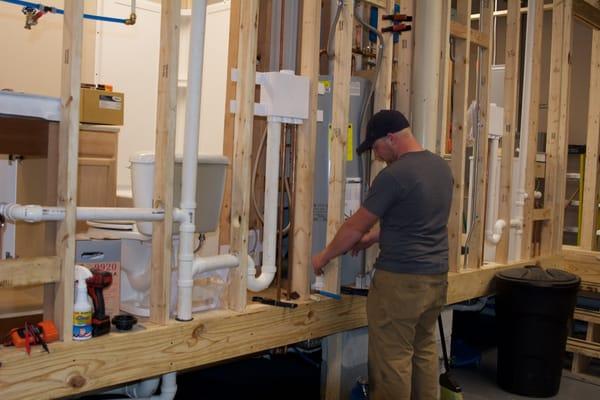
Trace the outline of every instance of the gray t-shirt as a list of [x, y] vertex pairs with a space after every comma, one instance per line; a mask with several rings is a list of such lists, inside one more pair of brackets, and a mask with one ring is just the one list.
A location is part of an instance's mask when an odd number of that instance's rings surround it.
[[451, 171], [445, 160], [429, 151], [425, 150], [417, 152], [408, 152], [382, 170], [374, 180], [363, 206], [380, 218], [380, 252], [375, 264], [375, 268], [398, 273], [423, 274], [440, 274], [448, 271], [448, 245], [447, 224], [451, 205], [453, 180]]

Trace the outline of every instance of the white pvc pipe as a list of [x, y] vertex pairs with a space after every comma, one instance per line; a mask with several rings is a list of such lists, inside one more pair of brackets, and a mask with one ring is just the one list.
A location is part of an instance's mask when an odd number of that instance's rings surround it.
[[185, 119], [183, 163], [182, 167], [181, 210], [187, 217], [180, 223], [179, 259], [178, 272], [178, 291], [177, 320], [188, 321], [192, 319], [191, 311], [193, 280], [193, 269], [194, 253], [193, 237], [195, 232], [196, 192], [199, 133], [203, 61], [206, 14], [206, 0], [193, 0], [189, 53], [188, 76], [188, 86]]
[[[156, 221], [164, 219], [164, 212], [162, 209], [144, 208], [121, 208], [99, 207], [77, 207], [76, 216], [77, 220], [90, 220], [94, 219], [105, 220], [125, 220], [148, 221]], [[25, 221], [30, 223], [44, 221], [59, 221], [64, 219], [65, 215], [65, 209], [61, 207], [34, 205], [22, 205], [14, 203], [0, 203], [0, 214], [5, 216], [7, 220], [18, 221]]]
[[256, 271], [254, 263], [248, 265], [247, 289], [256, 292], [261, 291], [267, 288], [273, 280], [276, 272], [276, 245], [277, 223], [277, 210], [279, 170], [279, 156], [281, 140], [281, 123], [268, 120], [267, 133], [266, 162], [264, 203], [264, 223], [263, 246], [263, 253], [261, 273], [259, 277], [255, 277]]
[[[543, 18], [536, 14], [536, 2], [530, 1], [528, 5], [526, 37], [524, 60], [524, 73], [522, 97], [522, 109], [520, 129], [519, 160], [519, 169], [517, 187], [516, 185], [517, 194], [515, 219], [519, 222], [519, 226], [515, 232], [515, 259], [521, 259], [522, 227], [524, 207], [524, 203], [528, 197], [525, 191], [525, 177], [527, 165], [528, 141], [528, 129], [531, 111], [529, 107], [532, 90], [532, 83], [531, 79], [533, 64], [532, 56], [536, 18]], [[532, 111], [537, 112], [537, 110]]]
[[493, 136], [490, 138], [489, 155], [489, 171], [488, 176], [489, 178], [487, 190], [487, 196], [488, 202], [486, 211], [485, 226], [485, 235], [486, 239], [489, 243], [494, 245], [498, 244], [501, 238], [503, 230], [506, 225], [505, 220], [496, 220], [496, 215], [498, 204], [498, 192], [497, 188], [498, 184], [498, 160], [499, 136]]
[[236, 256], [229, 254], [220, 255], [207, 257], [197, 257], [194, 259], [192, 271], [194, 277], [199, 274], [206, 272], [213, 271], [221, 269], [230, 269], [235, 268], [239, 266], [239, 260]]
[[414, 89], [412, 103], [412, 118], [413, 132], [423, 147], [431, 151], [436, 152], [437, 130], [437, 123], [439, 96], [440, 57], [442, 46], [441, 36], [444, 1], [434, 0], [420, 0], [415, 2], [415, 10], [414, 35], [415, 41], [414, 64], [419, 66], [413, 69], [414, 77], [413, 81]]

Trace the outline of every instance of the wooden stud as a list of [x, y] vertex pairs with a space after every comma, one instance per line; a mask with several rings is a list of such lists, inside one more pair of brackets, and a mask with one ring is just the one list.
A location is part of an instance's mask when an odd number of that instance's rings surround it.
[[[382, 57], [380, 73], [375, 84], [373, 111], [375, 113], [383, 109], [390, 109], [391, 105], [391, 87], [392, 75], [393, 53], [394, 48], [393, 43], [393, 35], [388, 33], [384, 35], [385, 46], [383, 54], [377, 55]], [[376, 244], [366, 250], [365, 265], [366, 271], [370, 271], [373, 267], [379, 252], [379, 246]], [[379, 173], [385, 166], [384, 162], [377, 160], [373, 157], [371, 162], [370, 171], [370, 182], [372, 182]], [[388, 23], [381, 18], [385, 14], [389, 15], [394, 13], [394, 0], [388, 0], [387, 5], [385, 10], [380, 10], [379, 25], [381, 27]], [[365, 126], [367, 121], [364, 121]]]
[[[454, 98], [453, 105], [452, 128], [452, 152], [451, 167], [454, 179], [453, 200], [448, 224], [449, 246], [449, 270], [456, 272], [461, 269], [462, 261], [461, 251], [463, 226], [465, 179], [465, 172], [467, 129], [468, 86], [469, 80], [470, 30], [468, 30], [465, 39], [455, 39], [454, 73], [453, 94]], [[471, 0], [457, 0], [457, 21], [466, 25], [469, 21], [472, 4]]]
[[54, 297], [54, 311], [52, 316], [62, 340], [69, 341], [72, 336], [72, 321], [75, 249], [77, 174], [79, 131], [79, 110], [81, 71], [81, 59], [83, 28], [83, 0], [75, 0], [66, 3], [64, 16], [61, 84], [61, 121], [59, 126], [58, 191], [58, 198], [57, 205], [65, 208], [65, 219], [58, 224], [56, 247], [56, 251], [61, 263], [60, 281], [55, 284]]
[[180, 9], [181, 5], [179, 0], [169, 1], [163, 0], [161, 8], [161, 24], [157, 110], [155, 150], [155, 168], [153, 202], [153, 207], [165, 209], [165, 216], [163, 221], [153, 223], [150, 301], [150, 315], [151, 321], [160, 324], [166, 324], [169, 318], [171, 275], [173, 211], [173, 185], [175, 154], [176, 116], [180, 23]]
[[[354, 0], [345, 1], [336, 29], [334, 68], [332, 122], [330, 142], [330, 169], [328, 193], [328, 214], [326, 242], [331, 242], [337, 231], [344, 221], [346, 150], [346, 140], [349, 117], [349, 94], [351, 74], [351, 52], [353, 28]], [[325, 290], [332, 292], [339, 293], [341, 276], [340, 270], [341, 258], [338, 257], [331, 261], [325, 269], [324, 279], [325, 283]]]
[[[224, 126], [223, 155], [227, 157], [229, 160], [233, 160], [234, 134], [235, 114], [231, 113], [229, 107], [230, 101], [236, 99], [236, 83], [231, 80], [231, 70], [237, 67], [240, 16], [241, 0], [232, 0], [230, 11], [227, 77], [226, 90]], [[232, 165], [230, 162], [227, 169], [223, 201], [220, 218], [220, 234], [219, 242], [220, 246], [229, 245], [231, 231], [230, 227], [231, 211]]]
[[552, 239], [552, 254], [560, 253], [562, 249], [564, 218], [566, 183], [566, 178], [568, 151], [568, 133], [570, 106], [570, 84], [572, 67], [571, 60], [571, 53], [573, 33], [573, 0], [564, 0], [563, 28], [561, 37], [562, 39], [560, 91], [560, 103], [558, 111], [560, 118], [557, 133], [557, 140], [556, 179], [555, 198], [552, 224], [554, 225]]
[[231, 310], [242, 311], [246, 308], [247, 294], [248, 234], [250, 205], [251, 175], [251, 161], [254, 109], [257, 40], [258, 32], [259, 0], [247, 0], [240, 11], [238, 51], [238, 78], [236, 86], [236, 95], [237, 107], [234, 124], [234, 154], [232, 170], [231, 225], [231, 252], [239, 257], [239, 267], [230, 271], [230, 279], [228, 305]]
[[438, 114], [440, 117], [437, 129], [436, 148], [436, 154], [443, 155], [447, 153], [446, 146], [449, 128], [448, 123], [450, 116], [451, 77], [452, 73], [450, 59], [450, 39], [451, 9], [451, 1], [445, 1], [442, 14], [441, 47], [442, 51], [440, 61], [439, 108]]
[[[530, 91], [528, 111], [527, 131], [521, 133], [527, 135], [527, 154], [521, 154], [525, 157], [526, 163], [526, 169], [524, 190], [528, 197], [525, 199], [523, 207], [523, 218], [521, 252], [521, 259], [529, 259], [532, 255], [533, 219], [535, 179], [535, 164], [537, 150], [538, 136], [539, 107], [540, 89], [542, 35], [543, 23], [543, 1], [535, 1], [536, 17], [535, 22], [532, 52], [531, 59], [531, 75], [529, 84], [530, 88], [522, 88]], [[525, 86], [529, 82], [524, 82]]]
[[[473, 200], [474, 215], [475, 217], [470, 227], [470, 241], [468, 245], [469, 253], [467, 259], [467, 268], [479, 268], [483, 263], [483, 249], [485, 238], [484, 226], [485, 222], [487, 180], [489, 121], [489, 95], [491, 84], [491, 61], [493, 46], [487, 48], [479, 48], [480, 57], [478, 61], [479, 74], [480, 78], [479, 87], [479, 121], [484, 122], [477, 131], [479, 135], [479, 149], [473, 164], [477, 173], [473, 181], [478, 188], [477, 195]], [[481, 32], [491, 38], [493, 26], [492, 21], [493, 5], [491, 1], [482, 2], [480, 25]]]
[[303, 5], [302, 20], [301, 63], [300, 74], [310, 78], [309, 119], [297, 128], [296, 174], [296, 182], [294, 189], [294, 217], [292, 265], [292, 290], [298, 293], [303, 300], [310, 294], [310, 280], [312, 245], [312, 240], [314, 181], [314, 157], [316, 144], [317, 126], [317, 108], [319, 69], [319, 45], [320, 37], [321, 3], [304, 1]]
[[[561, 115], [560, 111], [561, 101], [561, 84], [563, 55], [562, 50], [563, 21], [565, 10], [564, 2], [554, 4], [552, 15], [552, 38], [548, 109], [546, 144], [544, 206], [558, 212], [557, 205], [557, 188], [563, 178], [557, 175], [558, 163], [558, 149], [559, 141], [558, 132]], [[541, 241], [541, 250], [543, 254], [554, 252], [554, 235], [562, 236], [562, 232], [558, 232], [557, 217], [542, 224]]]
[[[344, 220], [346, 168], [346, 142], [350, 108], [349, 95], [351, 76], [351, 55], [354, 18], [354, 0], [349, 0], [344, 2], [336, 28], [334, 52], [332, 115], [330, 143], [330, 168], [328, 194], [328, 205], [326, 243], [331, 242]], [[339, 399], [340, 393], [342, 362], [341, 364], [342, 342], [342, 337], [340, 333], [326, 338], [327, 355], [326, 368], [326, 388], [324, 398], [328, 400]], [[339, 293], [341, 281], [341, 258], [337, 257], [329, 263], [325, 270], [324, 279], [325, 283], [324, 289], [330, 292]]]
[[[397, 59], [397, 68], [395, 78], [397, 83], [396, 102], [395, 102], [397, 109], [405, 115], [410, 122], [411, 120], [412, 66], [414, 43], [414, 36], [413, 31], [402, 32], [399, 39], [396, 57]], [[414, 10], [414, 0], [402, 0], [400, 3], [400, 13], [413, 16]]]
[[588, 250], [594, 250], [596, 246], [597, 238], [596, 232], [598, 228], [598, 190], [599, 186], [598, 177], [599, 148], [600, 142], [600, 30], [594, 29], [592, 33], [589, 96], [586, 149], [586, 156], [584, 182], [583, 204], [579, 205], [582, 207], [582, 213], [581, 240], [580, 246]]
[[[518, 108], [519, 66], [521, 19], [520, 6], [520, 0], [509, 0], [507, 6], [505, 61], [504, 102], [504, 133], [502, 139], [502, 152], [499, 195], [498, 219], [510, 222], [511, 216], [512, 192], [512, 171], [516, 132]], [[510, 228], [506, 227], [496, 248], [496, 262], [503, 263], [508, 263], [509, 237]]]

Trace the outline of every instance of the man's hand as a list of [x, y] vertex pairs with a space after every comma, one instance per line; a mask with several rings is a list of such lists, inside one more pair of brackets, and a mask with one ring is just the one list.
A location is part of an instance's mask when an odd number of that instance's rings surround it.
[[319, 276], [323, 274], [324, 273], [323, 269], [327, 264], [330, 260], [326, 259], [322, 251], [316, 254], [312, 257], [312, 265], [315, 275]]

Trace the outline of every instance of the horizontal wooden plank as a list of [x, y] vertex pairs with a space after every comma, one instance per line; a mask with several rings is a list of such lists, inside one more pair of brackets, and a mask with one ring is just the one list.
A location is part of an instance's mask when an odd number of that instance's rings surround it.
[[600, 324], [600, 312], [578, 308], [576, 308], [574, 312], [573, 319], [581, 321], [584, 321], [589, 322], [595, 324]]
[[532, 215], [532, 220], [534, 221], [538, 221], [549, 220], [552, 216], [551, 211], [552, 210], [548, 208], [544, 208], [542, 209], [534, 209]]
[[60, 278], [59, 258], [55, 256], [48, 256], [46, 257], [39, 257], [23, 258], [4, 260], [0, 261], [0, 288], [11, 288], [57, 282]]
[[495, 274], [501, 270], [535, 264], [538, 262], [543, 266], [556, 266], [560, 265], [560, 261], [558, 257], [547, 256], [531, 260], [515, 262], [507, 264], [497, 264], [493, 263], [483, 266], [479, 269], [463, 270], [465, 272], [449, 273], [448, 279], [449, 283], [448, 287], [447, 304], [451, 304], [491, 294], [495, 291], [493, 280]]
[[30, 357], [22, 349], [6, 348], [0, 350], [0, 391], [3, 400], [32, 398], [43, 399], [71, 395], [165, 373], [213, 363], [313, 338], [317, 338], [360, 327], [366, 325], [366, 298], [344, 296], [341, 301], [329, 300], [300, 304], [295, 310], [252, 304], [242, 313], [224, 310], [209, 312], [198, 315], [190, 322], [171, 321], [165, 327], [147, 322], [128, 333], [113, 333], [81, 343], [70, 342], [50, 344], [50, 355], [35, 347]]
[[567, 340], [566, 351], [581, 354], [589, 357], [596, 358], [600, 358], [600, 344], [579, 339], [570, 337]]
[[591, 293], [600, 293], [600, 252], [583, 250], [583, 249], [573, 246], [563, 246], [563, 256], [562, 267], [566, 270], [579, 276], [582, 281], [580, 290]]
[[[489, 48], [490, 40], [489, 35], [475, 29], [471, 29], [470, 41], [475, 44], [481, 47], [485, 48]], [[450, 32], [451, 36], [465, 40], [467, 36], [466, 34], [468, 28], [464, 25], [454, 21], [451, 21], [450, 26]]]
[[[251, 304], [244, 313], [222, 310], [195, 315], [193, 321], [185, 323], [172, 320], [165, 326], [145, 322], [129, 333], [113, 333], [81, 343], [70, 342], [50, 344], [51, 354], [46, 354], [36, 347], [29, 358], [22, 350], [11, 348], [0, 349], [0, 392], [3, 400], [29, 398], [42, 399], [73, 395], [179, 370], [202, 366], [302, 341], [366, 326], [366, 297], [342, 296], [342, 300], [326, 300], [301, 303], [294, 310]], [[447, 300], [449, 304], [493, 293], [492, 280], [496, 272], [505, 269], [540, 262], [544, 265], [555, 265], [556, 258], [545, 257], [541, 259], [502, 265], [487, 265], [478, 270], [449, 274], [449, 287]]]

